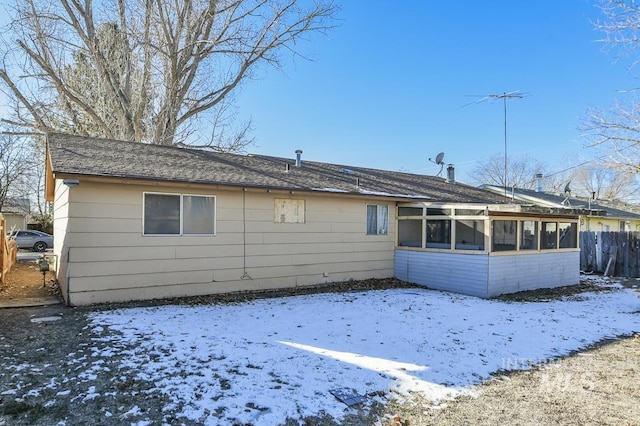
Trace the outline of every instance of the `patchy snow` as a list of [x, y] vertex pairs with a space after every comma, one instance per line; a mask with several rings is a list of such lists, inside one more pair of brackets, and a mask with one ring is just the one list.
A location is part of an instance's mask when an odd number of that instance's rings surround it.
[[[104, 351], [95, 348], [95, 356], [107, 358], [122, 350], [119, 369], [138, 371], [136, 379], [149, 381], [154, 387], [149, 392], [162, 392], [171, 402], [163, 409], [197, 422], [212, 424], [251, 423], [257, 425], [280, 424], [288, 417], [295, 418], [324, 413], [340, 418], [352, 410], [329, 393], [337, 389], [351, 389], [360, 395], [400, 396], [421, 391], [436, 401], [473, 391], [475, 385], [501, 370], [522, 369], [574, 351], [602, 339], [640, 331], [640, 299], [630, 290], [582, 294], [578, 297], [542, 303], [491, 301], [423, 289], [392, 289], [356, 293], [322, 294], [260, 300], [239, 304], [196, 306], [168, 306], [121, 309], [90, 314], [97, 340], [110, 343]], [[121, 418], [141, 416], [135, 407]]]

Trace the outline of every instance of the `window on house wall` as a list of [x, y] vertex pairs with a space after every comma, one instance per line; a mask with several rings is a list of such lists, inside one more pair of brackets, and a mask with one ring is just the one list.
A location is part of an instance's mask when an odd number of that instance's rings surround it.
[[513, 220], [495, 220], [491, 223], [493, 224], [492, 235], [492, 251], [507, 251], [516, 250], [517, 225], [517, 221]]
[[538, 223], [535, 221], [526, 220], [521, 222], [520, 250], [537, 250], [538, 238]]
[[305, 223], [305, 200], [283, 199], [275, 199], [275, 204], [274, 223]]
[[542, 222], [541, 226], [540, 243], [540, 250], [553, 249], [557, 248], [557, 222]]
[[426, 248], [438, 248], [447, 249], [451, 248], [451, 220], [427, 220], [426, 221]]
[[577, 223], [562, 223], [562, 222], [558, 224], [559, 238], [559, 248], [577, 248]]
[[461, 250], [484, 250], [484, 220], [457, 220], [455, 228], [456, 241], [455, 248]]
[[386, 235], [388, 232], [388, 206], [384, 205], [367, 205], [367, 235]]
[[173, 194], [143, 193], [144, 212], [143, 235], [215, 235], [215, 197], [211, 196]]
[[210, 235], [214, 234], [214, 226], [215, 198], [206, 196], [183, 195], [183, 234], [191, 235], [195, 234], [206, 235]]

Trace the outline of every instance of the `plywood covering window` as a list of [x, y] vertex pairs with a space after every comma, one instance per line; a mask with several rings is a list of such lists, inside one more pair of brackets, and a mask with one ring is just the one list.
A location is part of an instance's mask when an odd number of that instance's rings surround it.
[[274, 223], [305, 223], [305, 200], [287, 199], [275, 199], [275, 206]]
[[177, 194], [152, 193], [143, 193], [144, 212], [143, 217], [143, 235], [215, 235], [215, 196]]

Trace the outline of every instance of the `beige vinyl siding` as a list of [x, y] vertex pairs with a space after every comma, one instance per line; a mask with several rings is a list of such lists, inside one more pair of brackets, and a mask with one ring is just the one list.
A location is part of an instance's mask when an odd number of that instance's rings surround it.
[[[81, 184], [69, 191], [58, 185], [56, 196], [60, 193], [69, 194], [69, 201], [64, 195], [56, 199], [56, 209], [69, 210], [69, 220], [58, 218], [61, 235], [66, 231], [65, 249], [69, 255], [68, 268], [70, 303], [77, 305], [104, 302], [208, 294], [233, 291], [260, 290], [320, 284], [355, 279], [393, 277], [393, 253], [395, 237], [395, 219], [391, 202], [388, 235], [366, 235], [366, 205], [373, 202], [384, 204], [368, 198], [356, 199], [330, 195], [304, 194], [272, 194], [265, 191], [246, 191], [243, 223], [243, 191], [201, 187], [184, 188], [165, 186], [114, 185], [80, 180]], [[216, 235], [194, 236], [143, 236], [143, 192], [207, 195], [216, 196]], [[276, 198], [305, 200], [305, 223], [275, 223], [274, 216]]]
[[54, 245], [53, 252], [56, 258], [56, 262], [55, 269], [61, 292], [66, 298], [68, 293], [67, 279], [68, 269], [68, 265], [67, 260], [68, 256], [68, 236], [67, 231], [69, 220], [68, 221], [69, 211], [69, 188], [62, 184], [61, 180], [56, 181], [55, 196], [53, 206], [53, 216], [54, 218], [53, 225]]

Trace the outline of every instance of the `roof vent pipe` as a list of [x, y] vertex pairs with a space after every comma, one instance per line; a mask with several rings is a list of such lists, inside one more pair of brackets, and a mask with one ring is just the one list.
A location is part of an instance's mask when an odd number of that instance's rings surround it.
[[543, 174], [541, 173], [536, 173], [535, 176], [537, 183], [537, 185], [536, 192], [541, 193], [539, 192], [543, 192], [542, 187], [542, 180]]
[[447, 177], [446, 182], [452, 184], [456, 183], [455, 182], [455, 169], [453, 164], [449, 164], [447, 168]]
[[301, 166], [301, 155], [303, 152], [303, 151], [299, 149], [295, 151], [296, 155], [296, 167], [300, 168]]

